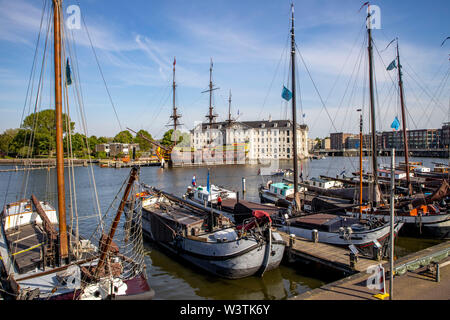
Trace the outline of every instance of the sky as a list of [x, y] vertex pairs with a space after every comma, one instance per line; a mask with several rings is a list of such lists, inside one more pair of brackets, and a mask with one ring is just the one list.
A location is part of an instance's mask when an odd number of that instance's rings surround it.
[[[71, 6], [78, 5], [81, 18], [80, 28], [67, 30], [72, 50], [67, 49], [76, 83], [69, 87], [68, 98], [72, 120], [76, 122], [76, 131], [83, 132], [80, 104], [85, 114], [86, 131], [88, 135], [113, 136], [127, 127], [137, 131], [143, 128], [159, 139], [168, 128], [172, 105], [172, 65], [176, 56], [176, 103], [181, 116], [182, 130], [191, 130], [196, 122], [204, 121], [209, 105], [208, 89], [210, 61], [213, 60], [214, 106], [220, 122], [228, 117], [228, 100], [231, 89], [231, 115], [239, 121], [291, 118], [291, 105], [281, 98], [282, 86], [290, 87], [290, 0], [232, 0], [148, 1], [64, 0], [63, 5], [65, 21], [74, 18], [74, 11], [66, 11]], [[364, 1], [348, 0], [296, 0], [294, 4], [295, 10], [297, 109], [299, 121], [308, 125], [310, 138], [325, 137], [331, 132], [358, 132], [357, 108], [362, 108], [367, 133], [369, 117], [367, 74], [367, 44], [365, 24], [366, 8], [360, 9]], [[395, 1], [379, 0], [370, 4], [379, 6], [378, 20], [381, 29], [373, 29], [377, 111], [377, 131], [389, 130], [393, 119], [400, 115], [396, 71], [386, 71], [386, 67], [395, 57], [395, 43], [386, 48], [390, 41], [398, 37], [404, 81], [408, 129], [440, 128], [445, 121], [449, 121], [450, 95], [448, 79], [449, 67], [450, 40], [441, 45], [450, 34], [450, 2], [445, 0], [421, 1]], [[0, 0], [0, 130], [19, 127], [24, 115], [34, 108], [41, 68], [44, 80], [38, 103], [40, 109], [53, 108], [52, 54], [50, 49], [44, 56], [46, 20], [38, 42], [43, 7], [49, 5], [49, 0]], [[36, 67], [32, 73], [36, 45], [38, 50]]]

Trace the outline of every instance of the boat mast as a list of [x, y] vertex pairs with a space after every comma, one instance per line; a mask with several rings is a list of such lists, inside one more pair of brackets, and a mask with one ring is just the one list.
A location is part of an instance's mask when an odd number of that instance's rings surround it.
[[171, 116], [169, 117], [173, 119], [174, 135], [174, 144], [175, 146], [177, 142], [177, 138], [176, 134], [178, 121], [178, 119], [182, 116], [177, 113], [177, 110], [175, 98], [176, 85], [175, 78], [175, 71], [176, 59], [174, 56], [173, 69], [173, 112]]
[[68, 247], [67, 234], [66, 217], [65, 194], [64, 176], [63, 131], [62, 108], [62, 91], [61, 84], [62, 80], [61, 73], [61, 32], [60, 19], [62, 14], [61, 11], [61, 0], [53, 0], [54, 30], [54, 52], [55, 98], [56, 137], [56, 158], [57, 180], [58, 204], [59, 226], [59, 251], [60, 259], [68, 259]]
[[[291, 21], [292, 19], [291, 38], [291, 57], [292, 79], [292, 111], [293, 133], [293, 158], [294, 180], [294, 198], [297, 202], [298, 190], [298, 167], [297, 144], [297, 132], [296, 109], [296, 93], [295, 70], [295, 44], [294, 21], [294, 5], [292, 2], [291, 6], [292, 12], [292, 16]], [[296, 205], [299, 206], [299, 204]]]
[[406, 169], [406, 175], [408, 190], [409, 197], [412, 193], [412, 188], [410, 176], [409, 153], [407, 133], [406, 122], [405, 108], [404, 101], [404, 96], [402, 76], [400, 61], [398, 39], [397, 40], [397, 57], [398, 73], [398, 77], [400, 94], [400, 98], [402, 118], [402, 127], [404, 146], [404, 153]]
[[371, 115], [371, 123], [372, 161], [372, 167], [374, 187], [374, 192], [373, 201], [376, 205], [378, 201], [377, 195], [379, 186], [378, 181], [377, 147], [376, 134], [375, 104], [374, 99], [374, 94], [373, 63], [373, 51], [372, 44], [370, 4], [368, 4], [367, 26], [368, 38], [368, 52], [369, 74], [369, 83]]
[[228, 126], [231, 127], [232, 121], [233, 121], [231, 117], [231, 100], [232, 102], [231, 97], [231, 88], [229, 92], [229, 97], [228, 101], [229, 103], [228, 118], [227, 123], [228, 121]]
[[359, 218], [361, 221], [362, 217], [362, 213], [363, 193], [363, 142], [363, 122], [362, 109], [357, 109], [358, 112], [361, 112], [360, 117], [360, 132], [359, 136], [360, 140], [359, 157], [359, 174], [360, 178], [359, 191]]
[[123, 197], [121, 201], [115, 217], [111, 226], [110, 231], [104, 243], [101, 243], [101, 252], [98, 264], [97, 265], [95, 273], [97, 277], [102, 269], [104, 265], [106, 260], [107, 254], [109, 250], [121, 217], [128, 199], [130, 192], [134, 183], [137, 178], [138, 174], [138, 167], [134, 166], [131, 171], [126, 188], [125, 189]]
[[212, 77], [212, 73], [213, 63], [211, 58], [210, 69], [210, 75], [209, 90], [206, 91], [209, 91], [209, 114], [206, 116], [209, 120], [210, 127], [214, 122], [214, 119], [218, 116], [213, 113], [212, 98], [212, 91], [218, 88], [213, 88]]

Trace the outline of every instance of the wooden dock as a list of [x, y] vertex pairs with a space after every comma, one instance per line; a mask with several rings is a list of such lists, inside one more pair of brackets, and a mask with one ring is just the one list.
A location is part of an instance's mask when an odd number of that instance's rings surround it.
[[125, 162], [120, 160], [103, 160], [99, 161], [99, 166], [103, 168], [127, 168], [135, 166], [141, 166], [139, 167], [148, 166], [161, 166], [161, 164], [159, 161], [149, 160], [137, 160], [133, 161], [133, 160]]
[[301, 260], [312, 261], [328, 267], [332, 269], [344, 272], [346, 274], [352, 274], [363, 271], [366, 271], [368, 267], [379, 264], [379, 261], [374, 260], [359, 256], [357, 261], [352, 267], [350, 261], [350, 250], [343, 248], [319, 242], [315, 243], [315, 242], [297, 237], [292, 241], [290, 236], [286, 233], [278, 231], [282, 238], [288, 245], [286, 248], [287, 254], [292, 258], [300, 258]]
[[[400, 258], [394, 262], [394, 272], [393, 298], [396, 300], [422, 300], [426, 299], [437, 300], [446, 300], [450, 299], [450, 252], [450, 240], [442, 243], [408, 255]], [[381, 290], [370, 288], [367, 284], [370, 278], [373, 274], [364, 269], [357, 273], [345, 278], [290, 298], [290, 300], [377, 300], [376, 296]], [[389, 292], [389, 263], [385, 262], [383, 266], [385, 270], [385, 276], [386, 292]], [[440, 276], [437, 277], [436, 268], [440, 269]]]

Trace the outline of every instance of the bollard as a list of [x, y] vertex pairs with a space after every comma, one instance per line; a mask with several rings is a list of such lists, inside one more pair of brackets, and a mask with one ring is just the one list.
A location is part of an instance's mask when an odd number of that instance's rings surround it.
[[350, 260], [349, 267], [354, 271], [356, 267], [356, 265], [358, 261], [358, 250], [355, 245], [353, 245], [353, 244], [349, 246], [350, 252], [349, 256]]
[[294, 234], [290, 234], [289, 239], [289, 244], [287, 249], [287, 253], [288, 261], [289, 262], [291, 263], [295, 261], [293, 257], [292, 252], [293, 245], [295, 242], [295, 236]]
[[318, 229], [317, 231], [317, 229], [313, 229], [312, 232], [312, 241], [315, 243], [317, 243], [319, 239]]
[[439, 263], [434, 264], [436, 265], [436, 272], [435, 270], [436, 274], [436, 282], [440, 282], [440, 272]]
[[246, 191], [246, 181], [244, 177], [242, 177], [242, 189], [243, 195]]
[[351, 270], [353, 270], [354, 271], [356, 266], [357, 260], [357, 256], [353, 253], [351, 252], [349, 256], [350, 258], [350, 263], [349, 263]]
[[373, 259], [377, 261], [381, 261], [382, 257], [382, 247], [380, 243], [376, 240], [374, 240], [373, 251]]

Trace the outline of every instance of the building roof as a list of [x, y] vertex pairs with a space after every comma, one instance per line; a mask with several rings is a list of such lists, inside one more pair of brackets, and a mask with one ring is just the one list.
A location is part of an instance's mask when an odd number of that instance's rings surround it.
[[[234, 125], [240, 125], [249, 128], [269, 128], [267, 129], [276, 128], [286, 128], [291, 126], [292, 120], [262, 120], [260, 121], [244, 121], [234, 122]], [[226, 122], [216, 122], [211, 125], [211, 129], [223, 129], [227, 127], [228, 123]], [[308, 126], [304, 124], [297, 124], [297, 127], [304, 130], [308, 130]], [[208, 123], [202, 123], [202, 129], [207, 129], [210, 124]]]

